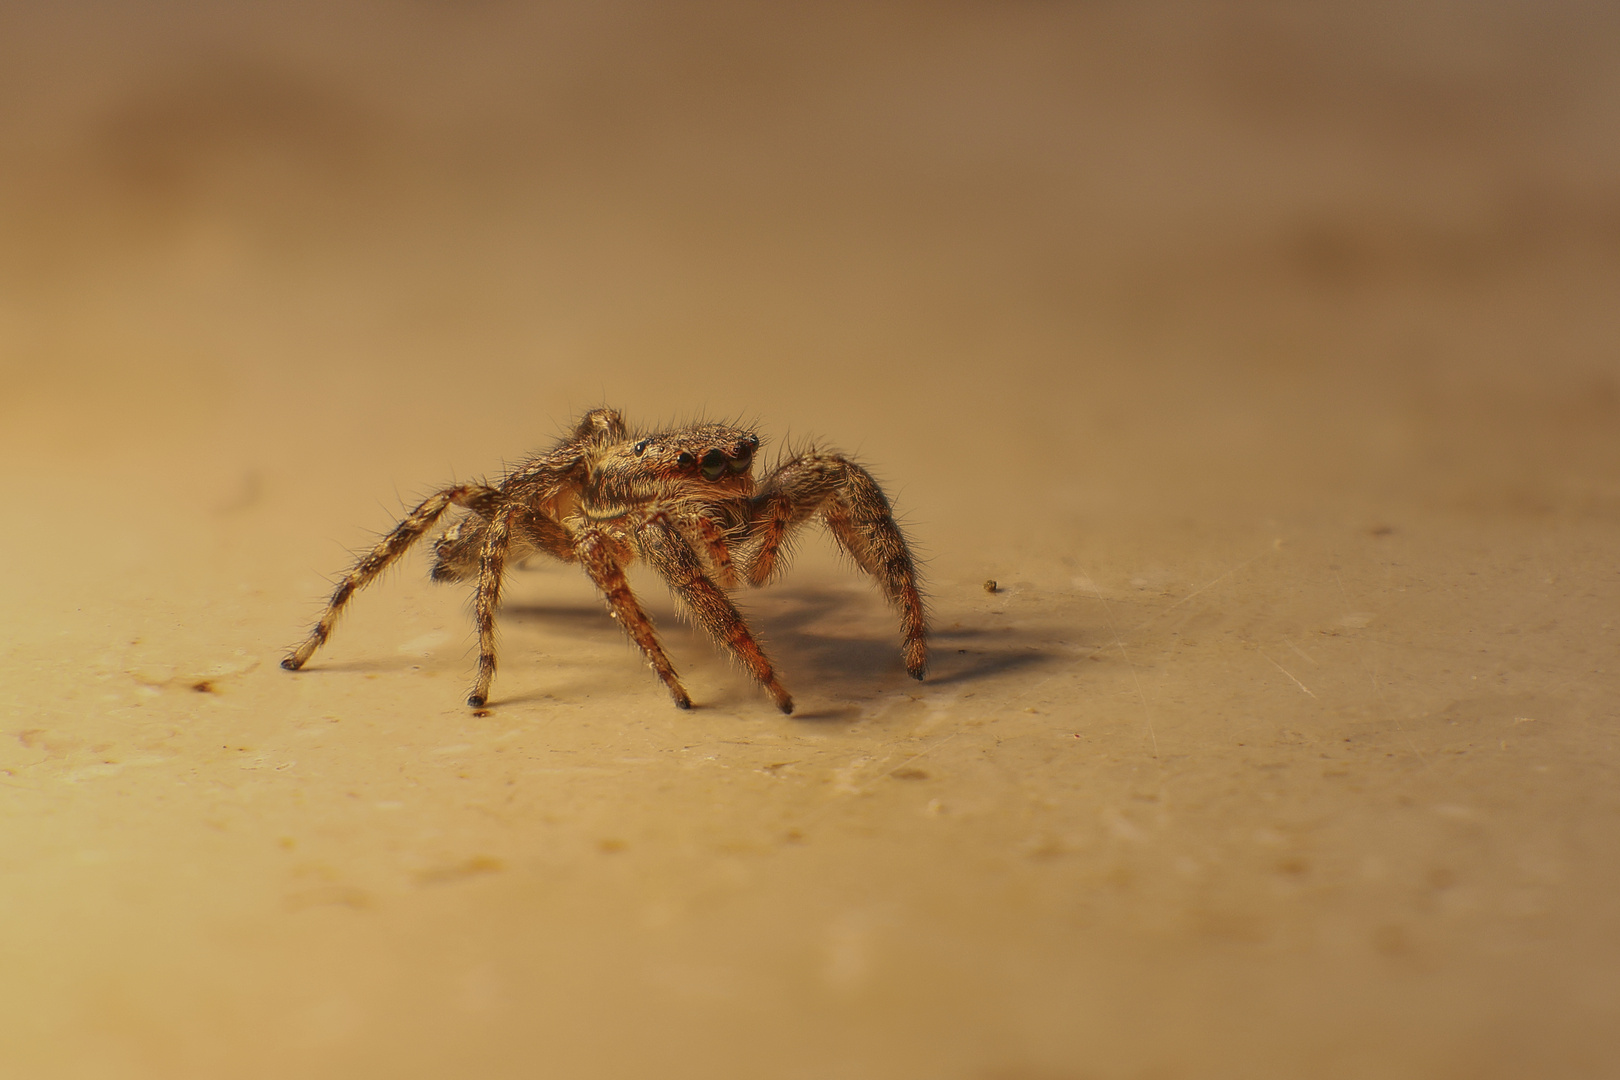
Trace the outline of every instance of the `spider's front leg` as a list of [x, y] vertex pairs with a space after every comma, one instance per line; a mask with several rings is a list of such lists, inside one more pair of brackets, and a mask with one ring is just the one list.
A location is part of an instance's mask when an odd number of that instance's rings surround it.
[[579, 535], [574, 550], [587, 574], [606, 599], [611, 613], [641, 650], [669, 691], [678, 709], [690, 709], [691, 701], [657, 638], [653, 625], [629, 587], [620, 555], [615, 553], [613, 542], [598, 529], [588, 528]]
[[726, 595], [706, 574], [696, 553], [665, 513], [656, 511], [637, 530], [636, 537], [640, 550], [651, 566], [666, 580], [700, 625], [721, 645], [730, 651], [770, 694], [781, 712], [789, 715], [794, 708], [791, 697], [778, 681], [769, 660], [749, 629], [741, 614]]
[[792, 541], [792, 532], [818, 513], [838, 542], [862, 570], [873, 576], [901, 617], [902, 654], [907, 673], [921, 681], [928, 667], [926, 612], [917, 580], [916, 561], [880, 487], [865, 469], [840, 454], [812, 452], [787, 461], [765, 478], [750, 503], [749, 537], [741, 561], [744, 575], [752, 585], [762, 585], [778, 572]]

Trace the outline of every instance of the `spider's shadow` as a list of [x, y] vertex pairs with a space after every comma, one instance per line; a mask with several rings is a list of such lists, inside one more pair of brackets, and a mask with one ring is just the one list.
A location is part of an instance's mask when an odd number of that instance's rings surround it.
[[[791, 686], [836, 685], [839, 698], [865, 699], [914, 684], [901, 668], [896, 618], [879, 599], [845, 587], [819, 587], [813, 584], [738, 595], [746, 616]], [[932, 663], [924, 687], [965, 684], [1054, 662], [1059, 658], [1041, 649], [1038, 636], [1005, 629], [995, 631], [958, 624], [932, 633]], [[519, 622], [534, 619], [575, 638], [597, 643], [626, 642], [623, 634], [598, 604], [508, 604], [502, 607], [502, 617]], [[692, 646], [678, 645], [677, 667], [698, 669], [720, 662], [714, 647], [700, 630], [691, 628]], [[645, 604], [667, 643], [673, 626], [690, 626], [668, 602]], [[795, 714], [798, 719], [841, 719], [852, 710], [837, 709]]]

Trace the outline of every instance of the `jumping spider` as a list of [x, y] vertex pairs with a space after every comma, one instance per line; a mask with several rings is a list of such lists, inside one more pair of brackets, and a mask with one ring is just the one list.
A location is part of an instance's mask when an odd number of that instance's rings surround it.
[[663, 577], [691, 617], [739, 660], [786, 714], [794, 707], [769, 660], [725, 591], [743, 582], [760, 587], [782, 569], [794, 530], [817, 515], [859, 567], [873, 577], [900, 615], [906, 672], [921, 680], [927, 668], [927, 626], [914, 559], [883, 492], [867, 471], [839, 453], [808, 452], [786, 459], [756, 484], [751, 470], [760, 439], [750, 430], [719, 423], [701, 423], [650, 434], [632, 433], [615, 409], [589, 411], [557, 446], [512, 470], [497, 487], [474, 482], [440, 490], [416, 507], [343, 577], [311, 633], [281, 664], [296, 672], [327, 639], [338, 616], [351, 597], [424, 535], [451, 505], [467, 511], [435, 543], [434, 581], [476, 581], [475, 606], [480, 655], [469, 706], [486, 704], [496, 666], [494, 625], [506, 564], [540, 552], [581, 565], [681, 709], [692, 703], [658, 641], [653, 625], [628, 586], [624, 570], [639, 554]]

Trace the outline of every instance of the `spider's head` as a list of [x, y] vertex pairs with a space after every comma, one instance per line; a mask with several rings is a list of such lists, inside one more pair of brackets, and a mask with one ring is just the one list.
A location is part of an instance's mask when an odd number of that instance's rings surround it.
[[631, 497], [675, 494], [725, 498], [751, 495], [753, 490], [752, 463], [761, 440], [753, 432], [727, 425], [707, 423], [656, 433], [621, 444], [599, 461], [599, 470], [592, 478], [603, 493]]

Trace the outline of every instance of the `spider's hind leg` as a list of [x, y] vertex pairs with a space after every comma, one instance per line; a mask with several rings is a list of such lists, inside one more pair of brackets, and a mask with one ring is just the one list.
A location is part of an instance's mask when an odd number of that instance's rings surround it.
[[[461, 582], [475, 579], [479, 573], [484, 542], [491, 526], [490, 520], [473, 513], [456, 522], [433, 542], [434, 564], [429, 574], [435, 582]], [[540, 551], [564, 561], [572, 561], [576, 558], [572, 539], [562, 525], [543, 514], [520, 507], [520, 511], [510, 524], [507, 560], [516, 564]]]
[[467, 484], [445, 489], [424, 500], [391, 530], [367, 555], [360, 559], [335, 588], [322, 615], [303, 642], [281, 662], [284, 669], [295, 671], [300, 669], [320, 646], [326, 642], [340, 613], [355, 593], [367, 585], [425, 534], [452, 504], [475, 509], [488, 507], [501, 497], [498, 491], [483, 484]]

